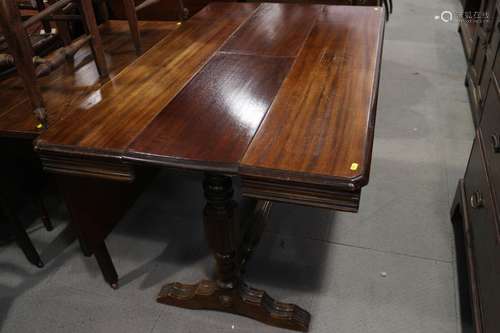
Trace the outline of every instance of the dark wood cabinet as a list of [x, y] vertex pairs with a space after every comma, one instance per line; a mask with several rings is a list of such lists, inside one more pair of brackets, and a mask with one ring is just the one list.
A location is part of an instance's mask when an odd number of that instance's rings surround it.
[[[487, 333], [495, 333], [500, 332], [500, 323], [497, 318], [500, 311], [500, 249], [498, 227], [498, 206], [495, 199], [494, 188], [500, 183], [492, 183], [492, 179], [496, 179], [500, 173], [500, 169], [492, 169], [485, 156], [485, 150], [489, 149], [488, 144], [480, 128], [478, 129], [465, 175], [464, 180], [459, 182], [459, 186], [451, 214], [454, 225], [457, 248], [457, 264], [460, 276], [459, 280], [461, 300], [461, 310], [464, 323], [464, 332]], [[500, 113], [497, 108], [496, 112]]]
[[469, 94], [478, 98], [471, 98], [471, 106], [475, 108], [476, 136], [463, 181], [459, 182], [459, 187], [451, 213], [455, 229], [455, 239], [457, 247], [457, 264], [459, 275], [462, 315], [467, 327], [464, 331], [487, 333], [500, 333], [500, 322], [497, 317], [500, 313], [500, 165], [500, 91], [497, 77], [499, 73], [500, 59], [498, 52], [498, 43], [500, 32], [496, 13], [489, 34], [477, 38], [478, 41], [487, 41], [483, 50], [475, 50], [475, 57], [482, 53], [483, 60], [481, 65], [473, 59], [470, 63], [467, 75]]
[[[468, 65], [466, 84], [469, 94], [474, 124], [477, 127], [481, 119], [490, 82], [495, 69], [500, 72], [500, 68], [495, 67], [497, 58], [498, 48], [500, 41], [500, 1], [496, 0], [484, 0], [480, 1], [470, 0], [467, 4], [468, 8], [464, 10], [465, 15], [462, 19], [459, 26], [459, 32], [461, 36]], [[479, 17], [474, 16], [475, 12], [481, 13]]]
[[484, 162], [481, 156], [481, 147], [480, 140], [476, 140], [472, 152], [471, 157], [464, 180], [465, 194], [465, 203], [469, 212], [470, 228], [470, 234], [472, 253], [477, 275], [478, 296], [481, 305], [481, 313], [484, 317], [489, 312], [482, 301], [486, 299], [488, 295], [488, 280], [494, 266], [492, 260], [496, 245], [496, 232], [494, 229], [494, 223], [495, 215], [492, 198], [488, 186], [488, 182]]
[[[452, 209], [451, 215], [454, 226], [461, 302], [461, 311], [465, 332], [486, 333], [500, 333], [500, 322], [497, 317], [500, 313], [500, 104], [500, 88], [498, 79], [500, 78], [500, 56], [499, 52], [500, 36], [500, 1], [492, 0], [484, 1], [480, 3], [480, 9], [489, 19], [476, 23], [473, 27], [466, 23], [460, 23], [460, 31], [468, 63], [466, 80], [476, 132], [474, 143], [463, 181], [460, 181]], [[467, 37], [472, 41], [473, 45], [467, 45]]]

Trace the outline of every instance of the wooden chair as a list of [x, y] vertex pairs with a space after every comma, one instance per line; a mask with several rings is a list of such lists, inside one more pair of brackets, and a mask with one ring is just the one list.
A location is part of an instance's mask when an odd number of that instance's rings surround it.
[[[30, 40], [35, 56], [46, 54], [51, 50], [52, 50], [60, 44], [59, 39], [57, 34], [49, 33], [40, 33], [34, 33], [29, 35]], [[9, 52], [8, 47], [5, 41], [0, 43], [0, 80], [6, 75], [16, 70], [15, 66], [15, 62], [13, 56]], [[45, 30], [41, 24], [36, 27]], [[0, 36], [2, 36], [1, 29], [0, 31]]]
[[[17, 71], [22, 80], [35, 114], [40, 123], [40, 127], [48, 127], [48, 121], [43, 99], [39, 87], [36, 82], [37, 78], [47, 75], [64, 63], [65, 59], [72, 57], [82, 47], [87, 43], [90, 43], [100, 77], [107, 77], [108, 73], [101, 41], [91, 0], [59, 0], [50, 2], [48, 6], [35, 15], [24, 21], [21, 20], [20, 12], [15, 0], [0, 0], [0, 25], [3, 35], [0, 40], [7, 42], [9, 53], [13, 57]], [[67, 36], [63, 38], [65, 46], [55, 51], [45, 58], [34, 58], [34, 53], [26, 29], [36, 23], [45, 20], [53, 20], [60, 24], [77, 18], [84, 20], [87, 33], [73, 41]], [[81, 17], [73, 15], [64, 15], [63, 9], [75, 4], [80, 7]], [[62, 28], [61, 32], [68, 32]]]
[[[137, 12], [149, 6], [157, 3], [162, 0], [146, 0], [136, 6], [135, 0], [122, 0], [123, 8], [128, 21], [132, 39], [138, 56], [142, 52], [140, 40], [140, 32], [138, 26]], [[183, 0], [177, 0], [179, 13], [179, 20], [182, 21], [188, 17], [189, 13], [188, 9], [184, 5]]]
[[[20, 1], [22, 2], [17, 1], [17, 5], [19, 9], [32, 10], [36, 10], [40, 13], [45, 7], [43, 0], [35, 0], [34, 2], [30, 1]], [[43, 25], [43, 29], [46, 34], [50, 34], [52, 30], [51, 25], [50, 27], [50, 22], [46, 20], [41, 21]]]

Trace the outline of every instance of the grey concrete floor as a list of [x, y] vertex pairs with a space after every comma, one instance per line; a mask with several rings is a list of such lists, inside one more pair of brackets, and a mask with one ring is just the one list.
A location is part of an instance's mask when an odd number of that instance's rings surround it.
[[[444, 10], [460, 13], [459, 0], [395, 0], [395, 12], [387, 23], [371, 181], [362, 194], [361, 209], [357, 215], [281, 204], [276, 205], [271, 217], [271, 223], [249, 269], [247, 281], [284, 301], [297, 302], [312, 313], [311, 332], [353, 333], [358, 332], [452, 333], [460, 332], [452, 233], [448, 212], [457, 181], [463, 175], [473, 136], [473, 129], [466, 92], [463, 84], [466, 67], [456, 23], [445, 23], [434, 19]], [[121, 278], [121, 289], [113, 291], [103, 281], [94, 258], [84, 258], [75, 243], [41, 270], [29, 265], [15, 246], [0, 247], [0, 331], [8, 332], [285, 332], [242, 317], [206, 311], [189, 311], [157, 304], [154, 299], [163, 283], [174, 281], [194, 282], [212, 274], [212, 263], [204, 241], [200, 212], [203, 200], [198, 176], [181, 176], [161, 174], [108, 239], [108, 244]], [[48, 257], [48, 250], [43, 251], [66, 225], [63, 217], [51, 234], [41, 229], [31, 233], [36, 245]]]

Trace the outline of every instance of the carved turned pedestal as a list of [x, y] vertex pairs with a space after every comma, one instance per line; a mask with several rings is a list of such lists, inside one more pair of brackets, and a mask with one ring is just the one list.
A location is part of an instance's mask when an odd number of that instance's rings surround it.
[[263, 291], [252, 288], [246, 285], [242, 277], [241, 270], [259, 239], [269, 211], [270, 203], [266, 201], [255, 203], [254, 215], [244, 232], [240, 236], [239, 229], [239, 222], [235, 217], [236, 202], [232, 199], [233, 191], [231, 178], [226, 176], [211, 174], [206, 174], [203, 186], [207, 202], [204, 211], [204, 221], [206, 238], [216, 260], [217, 274], [215, 281], [204, 280], [194, 285], [188, 285], [176, 282], [165, 285], [158, 296], [157, 302], [192, 309], [202, 309], [222, 311], [246, 316], [274, 326], [307, 332], [310, 320], [310, 314], [296, 305], [283, 303], [276, 301]]

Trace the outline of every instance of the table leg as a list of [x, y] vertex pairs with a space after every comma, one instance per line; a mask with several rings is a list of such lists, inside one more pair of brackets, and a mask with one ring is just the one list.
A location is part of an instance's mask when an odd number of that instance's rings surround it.
[[44, 267], [44, 264], [24, 228], [21, 222], [17, 217], [11, 210], [5, 198], [0, 198], [0, 217], [4, 217], [7, 221], [7, 225], [13, 234], [16, 242], [30, 263], [40, 268]]
[[38, 203], [39, 208], [40, 210], [42, 223], [43, 223], [47, 231], [52, 231], [54, 228], [52, 223], [43, 198], [42, 194], [36, 194], [36, 198], [35, 199]]
[[254, 228], [248, 228], [243, 236], [239, 237], [235, 214], [236, 204], [233, 200], [233, 190], [231, 178], [221, 175], [207, 174], [203, 184], [206, 201], [204, 212], [205, 231], [208, 243], [215, 257], [217, 269], [217, 276], [215, 281], [204, 280], [194, 285], [175, 283], [168, 284], [163, 287], [157, 299], [160, 303], [192, 309], [202, 309], [222, 311], [245, 316], [274, 326], [307, 332], [311, 314], [296, 305], [283, 303], [274, 300], [264, 291], [255, 289], [246, 285], [241, 276], [240, 269], [247, 260], [262, 233], [264, 222], [270, 207], [269, 203], [262, 203], [256, 204], [256, 208]]
[[127, 196], [127, 189], [126, 185], [109, 181], [104, 181], [96, 179], [67, 176], [57, 176], [58, 184], [71, 217], [70, 221], [80, 241], [80, 246], [84, 255], [89, 256], [93, 254], [100, 268], [105, 281], [114, 289], [118, 288], [118, 275], [112, 260], [105, 244], [105, 239], [119, 220], [123, 215], [128, 207], [128, 201], [122, 198]]
[[118, 289], [118, 275], [117, 273], [111, 257], [104, 242], [105, 241], [93, 245], [92, 250], [93, 253], [105, 280], [113, 289]]
[[243, 231], [239, 248], [240, 264], [240, 270], [241, 274], [244, 274], [246, 269], [246, 265], [252, 256], [255, 249], [259, 243], [266, 226], [271, 206], [272, 205], [270, 201], [259, 200], [252, 200], [252, 212], [250, 216], [246, 221], [245, 225], [243, 227]]
[[78, 237], [77, 236], [79, 244], [79, 245], [82, 252], [85, 257], [91, 257], [93, 254], [90, 250], [89, 246], [86, 243], [82, 238]]

